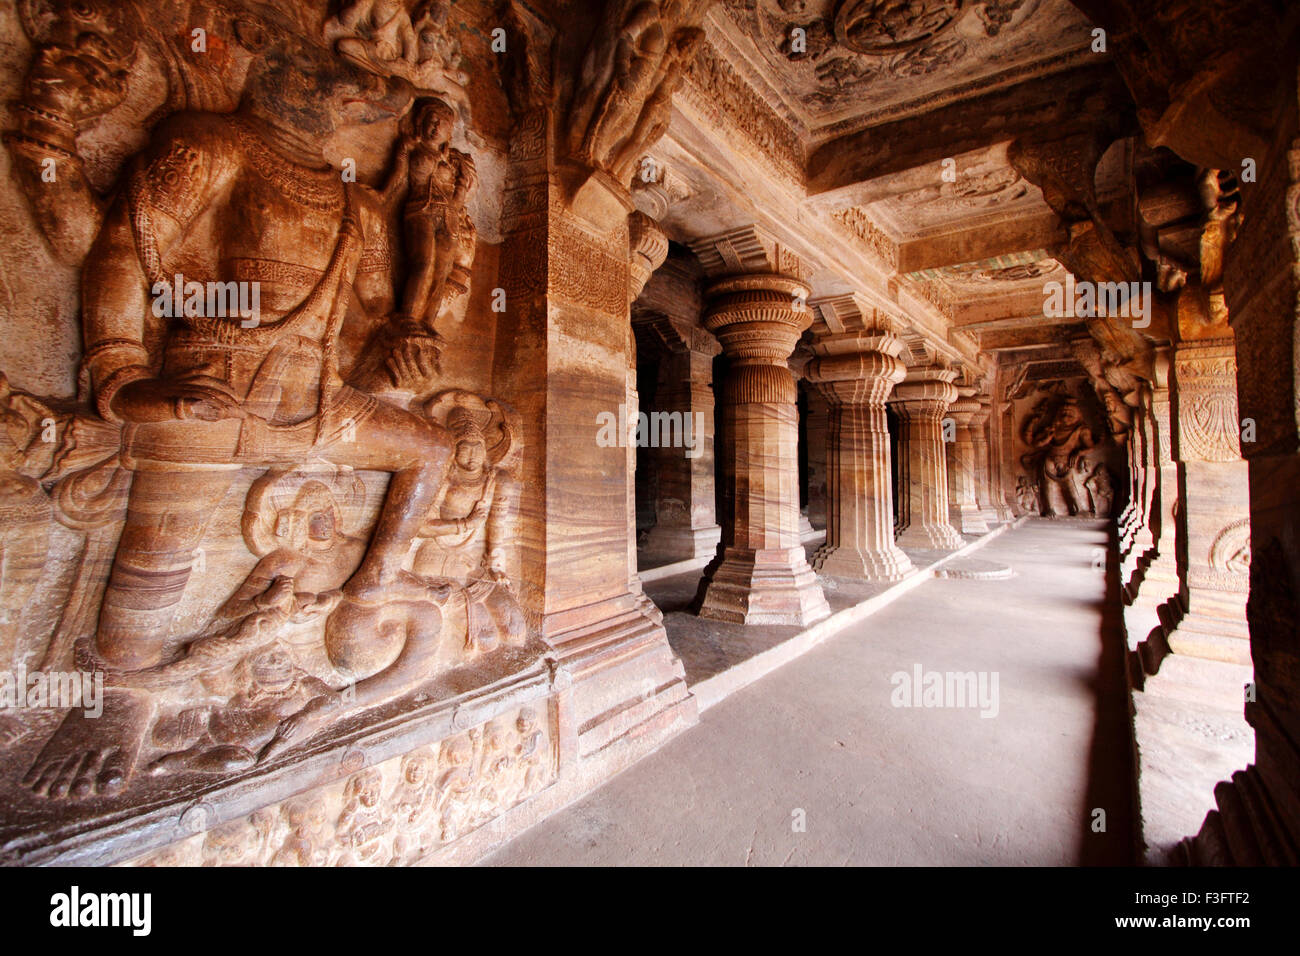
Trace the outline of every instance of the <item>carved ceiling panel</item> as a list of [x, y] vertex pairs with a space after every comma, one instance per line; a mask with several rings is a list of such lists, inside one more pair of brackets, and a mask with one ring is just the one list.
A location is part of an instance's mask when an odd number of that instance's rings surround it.
[[1004, 220], [1030, 210], [1038, 211], [1044, 208], [1040, 190], [1008, 165], [982, 162], [970, 168], [954, 165], [947, 171], [941, 170], [927, 183], [912, 186], [869, 205], [870, 214], [900, 238], [911, 238], [963, 228], [983, 220]]
[[715, 18], [725, 29], [728, 22], [770, 86], [814, 137], [859, 128], [877, 120], [928, 108], [974, 83], [989, 84], [1004, 75], [1019, 80], [1060, 69], [1086, 54], [1091, 38], [1089, 22], [1066, 0], [852, 0], [725, 0]]

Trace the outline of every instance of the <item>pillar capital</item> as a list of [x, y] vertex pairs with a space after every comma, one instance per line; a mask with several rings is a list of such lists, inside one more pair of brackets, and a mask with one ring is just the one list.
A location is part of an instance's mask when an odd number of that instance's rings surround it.
[[637, 309], [632, 314], [632, 325], [639, 342], [651, 343], [668, 354], [700, 353], [711, 358], [720, 353], [721, 347], [716, 338], [704, 329], [683, 318], [666, 315], [659, 311]]
[[980, 414], [982, 407], [978, 400], [971, 395], [965, 394], [967, 389], [958, 389], [958, 397], [950, 405], [947, 412], [948, 417], [952, 418], [959, 427], [969, 427], [975, 424], [976, 417]]
[[813, 344], [814, 357], [805, 365], [804, 376], [832, 405], [883, 405], [893, 389], [906, 375], [906, 366], [896, 352], [902, 347], [901, 341], [891, 336], [877, 337], [856, 335], [840, 337], [834, 342], [820, 341]]
[[628, 217], [629, 239], [629, 302], [634, 301], [644, 288], [650, 277], [666, 260], [670, 242], [654, 218], [639, 210], [633, 210]]
[[956, 370], [936, 365], [910, 368], [903, 381], [895, 387], [892, 401], [898, 412], [905, 420], [921, 418], [939, 420], [959, 397], [958, 389], [952, 383], [958, 374]]
[[812, 271], [812, 265], [766, 230], [756, 225], [751, 225], [690, 241], [686, 244], [694, 252], [708, 276], [716, 278], [749, 274], [775, 274], [806, 282]]
[[707, 287], [703, 327], [717, 338], [733, 366], [726, 387], [735, 403], [765, 403], [794, 404], [797, 398], [795, 381], [787, 362], [801, 335], [810, 326], [812, 315], [806, 304], [808, 287], [799, 280], [783, 275], [763, 273], [717, 279]]

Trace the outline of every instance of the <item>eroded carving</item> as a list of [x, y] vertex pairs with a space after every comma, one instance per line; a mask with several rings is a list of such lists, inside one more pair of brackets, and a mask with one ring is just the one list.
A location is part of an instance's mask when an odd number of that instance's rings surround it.
[[337, 783], [313, 789], [135, 860], [135, 866], [177, 865], [372, 866], [408, 864], [470, 832], [553, 783], [557, 770], [554, 735], [544, 703], [520, 705], [464, 732], [351, 774]]

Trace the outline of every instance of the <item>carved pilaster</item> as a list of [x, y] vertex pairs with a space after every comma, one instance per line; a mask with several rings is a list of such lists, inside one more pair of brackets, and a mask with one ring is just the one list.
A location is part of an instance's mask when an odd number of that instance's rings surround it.
[[658, 312], [637, 313], [632, 321], [639, 342], [661, 355], [654, 408], [647, 410], [652, 432], [659, 432], [656, 415], [665, 416], [670, 428], [680, 427], [683, 440], [680, 444], [663, 444], [650, 450], [658, 480], [655, 501], [656, 521], [642, 549], [656, 560], [689, 560], [713, 556], [721, 537], [715, 509], [715, 461], [713, 359], [722, 350], [712, 335], [682, 318], [671, 318]]
[[986, 393], [978, 396], [980, 409], [973, 417], [971, 426], [975, 455], [976, 498], [979, 512], [987, 525], [991, 526], [1001, 521], [996, 503], [1000, 497], [997, 493], [999, 485], [992, 455], [992, 444], [990, 435], [992, 408], [992, 396]]
[[953, 525], [965, 534], [981, 534], [989, 532], [988, 525], [980, 511], [976, 493], [976, 459], [975, 420], [982, 408], [975, 396], [976, 390], [972, 387], [960, 387], [958, 400], [949, 407], [948, 414], [954, 425], [954, 441], [944, 443], [948, 476], [950, 518]]
[[1148, 427], [1152, 436], [1155, 472], [1155, 486], [1151, 501], [1149, 524], [1151, 529], [1154, 553], [1136, 588], [1130, 588], [1128, 596], [1133, 604], [1157, 606], [1172, 597], [1179, 589], [1176, 555], [1176, 538], [1177, 516], [1180, 510], [1178, 466], [1173, 456], [1171, 427], [1171, 394], [1169, 379], [1172, 348], [1164, 347], [1157, 350], [1155, 363], [1156, 375], [1151, 391]]
[[1231, 338], [1185, 342], [1175, 348], [1173, 366], [1174, 452], [1180, 464], [1184, 495], [1179, 517], [1186, 555], [1182, 595], [1185, 614], [1169, 640], [1174, 651], [1249, 664], [1250, 656], [1247, 644], [1246, 605], [1250, 559], [1249, 490], [1246, 464], [1240, 457], [1235, 348]]

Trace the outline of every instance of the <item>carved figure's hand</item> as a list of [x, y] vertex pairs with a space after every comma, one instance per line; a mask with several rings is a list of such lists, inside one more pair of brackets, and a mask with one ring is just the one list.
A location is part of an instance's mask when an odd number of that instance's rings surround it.
[[428, 334], [413, 334], [404, 338], [396, 345], [384, 363], [390, 382], [394, 388], [409, 391], [418, 395], [430, 390], [435, 384], [439, 375], [440, 339]]
[[286, 612], [292, 610], [295, 602], [293, 579], [285, 576], [280, 576], [275, 579], [267, 590], [258, 598], [256, 603], [260, 608], [268, 610], [277, 609]]
[[190, 420], [213, 421], [245, 417], [244, 411], [232, 397], [218, 390], [200, 385], [178, 383], [160, 379], [143, 379], [125, 384], [112, 398], [112, 410], [124, 421], [131, 423], [143, 423], [173, 420]]
[[458, 196], [463, 199], [472, 194], [477, 187], [479, 180], [475, 164], [473, 158], [467, 154], [462, 154], [457, 192]]

